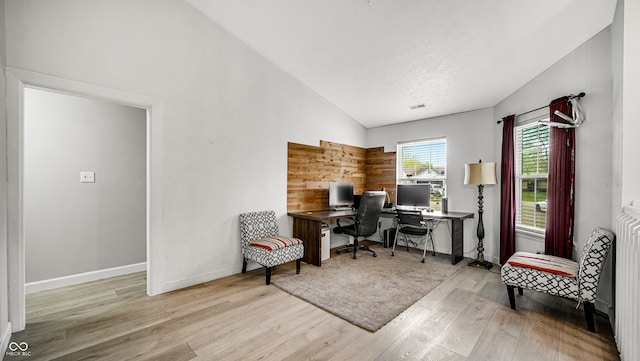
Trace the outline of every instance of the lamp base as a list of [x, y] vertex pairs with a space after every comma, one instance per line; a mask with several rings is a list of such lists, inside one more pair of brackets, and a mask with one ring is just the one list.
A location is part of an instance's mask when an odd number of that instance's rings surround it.
[[492, 268], [493, 266], [494, 265], [490, 262], [485, 260], [481, 261], [476, 259], [472, 261], [467, 265], [470, 266], [481, 268], [484, 268], [488, 270]]

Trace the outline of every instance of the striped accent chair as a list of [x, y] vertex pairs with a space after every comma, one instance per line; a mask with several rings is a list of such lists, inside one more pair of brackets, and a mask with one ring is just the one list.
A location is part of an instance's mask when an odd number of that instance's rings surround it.
[[278, 226], [275, 213], [274, 211], [260, 211], [240, 214], [240, 233], [243, 262], [242, 273], [246, 273], [247, 264], [250, 259], [265, 267], [266, 271], [266, 284], [269, 285], [271, 275], [272, 267], [292, 261], [296, 260], [296, 273], [299, 274], [300, 270], [300, 263], [304, 253], [304, 247], [301, 239], [286, 237], [279, 235]]
[[584, 305], [584, 309], [587, 328], [590, 332], [595, 332], [593, 315], [595, 310], [596, 292], [601, 272], [607, 255], [611, 247], [615, 237], [611, 231], [601, 228], [596, 228], [590, 235], [585, 245], [579, 262], [560, 257], [522, 252], [517, 252], [509, 258], [501, 270], [501, 281], [506, 285], [511, 308], [516, 309], [514, 290], [517, 286], [519, 295], [523, 295], [523, 288], [529, 289], [576, 300]]

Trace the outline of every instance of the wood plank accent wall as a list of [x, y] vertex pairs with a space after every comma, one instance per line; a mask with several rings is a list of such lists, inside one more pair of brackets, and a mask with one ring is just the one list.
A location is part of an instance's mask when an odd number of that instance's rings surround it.
[[366, 164], [366, 186], [367, 190], [379, 190], [383, 188], [388, 192], [390, 201], [395, 203], [396, 197], [396, 152], [384, 152], [384, 147], [379, 147], [377, 148], [371, 148], [367, 149]]
[[320, 141], [319, 147], [288, 142], [288, 173], [287, 208], [289, 212], [328, 209], [328, 192], [329, 182], [335, 181], [350, 182], [354, 183], [354, 192], [358, 194], [367, 190], [378, 190], [384, 187], [389, 191], [393, 190], [392, 200], [395, 199], [395, 152], [389, 153], [384, 153], [383, 148], [376, 148], [368, 149], [325, 141]]

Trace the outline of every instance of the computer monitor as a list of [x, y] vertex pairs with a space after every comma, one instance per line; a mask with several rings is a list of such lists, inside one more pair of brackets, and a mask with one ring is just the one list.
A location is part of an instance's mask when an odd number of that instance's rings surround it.
[[397, 199], [396, 203], [399, 208], [406, 207], [404, 208], [430, 209], [430, 184], [397, 184], [396, 195]]
[[354, 202], [354, 184], [350, 182], [329, 182], [329, 207], [333, 209], [349, 209], [353, 206]]

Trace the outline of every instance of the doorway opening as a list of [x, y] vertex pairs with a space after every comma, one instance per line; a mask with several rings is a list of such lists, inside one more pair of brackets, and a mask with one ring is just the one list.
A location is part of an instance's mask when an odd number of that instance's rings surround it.
[[[159, 257], [152, 241], [159, 228], [156, 213], [151, 213], [152, 195], [159, 203], [161, 196], [154, 184], [151, 159], [160, 159], [159, 147], [152, 144], [152, 139], [161, 139], [162, 119], [162, 103], [156, 99], [119, 90], [56, 77], [15, 68], [7, 67], [6, 75], [7, 87], [7, 214], [9, 313], [9, 320], [13, 332], [24, 330], [26, 323], [26, 298], [27, 270], [25, 237], [31, 214], [25, 206], [25, 202], [30, 202], [30, 180], [25, 178], [29, 173], [27, 161], [29, 148], [24, 133], [30, 125], [24, 120], [29, 110], [25, 107], [26, 93], [33, 90], [46, 91], [54, 94], [71, 96], [94, 102], [103, 102], [135, 108], [144, 115], [143, 129], [144, 189], [142, 198], [143, 220], [137, 232], [144, 239], [142, 247], [145, 256], [142, 262], [122, 260], [120, 264], [113, 262], [114, 250], [96, 245], [81, 252], [76, 250], [77, 244], [59, 246], [54, 255], [59, 257], [63, 248], [67, 264], [76, 262], [85, 268], [79, 272], [81, 277], [94, 277], [96, 273], [112, 272], [116, 275], [133, 271], [130, 266], [146, 269], [146, 294], [153, 295], [161, 293], [162, 286], [154, 275], [155, 260]], [[116, 188], [112, 175], [116, 174], [115, 170], [106, 168], [94, 169], [94, 163], [76, 165], [69, 172], [69, 187], [79, 187], [82, 192], [90, 193], [109, 182]], [[97, 239], [118, 237], [118, 232], [109, 233], [104, 231], [103, 213], [94, 212], [93, 227], [83, 228], [80, 236]], [[78, 274], [69, 276], [68, 265], [57, 265], [54, 270], [57, 274], [52, 276], [56, 282], [79, 282]], [[101, 204], [112, 202], [111, 196], [98, 192], [84, 199], [86, 203]], [[57, 212], [70, 214], [76, 211], [73, 207], [67, 207], [67, 200], [58, 200], [51, 205]], [[62, 172], [62, 166], [52, 168], [44, 163], [36, 167], [38, 171]], [[59, 138], [45, 148], [53, 153], [61, 148]], [[90, 143], [75, 150], [76, 153], [93, 151]], [[115, 221], [124, 218], [110, 211], [105, 218]], [[49, 173], [40, 173], [38, 181], [46, 184]], [[30, 277], [30, 287], [43, 287], [36, 279]], [[127, 191], [111, 191], [115, 199]], [[121, 156], [118, 162], [129, 162], [128, 157]], [[50, 279], [41, 281], [50, 283], [46, 287], [52, 287]], [[29, 275], [36, 275], [41, 271], [35, 270]], [[129, 262], [138, 262], [133, 264], [121, 265]]]
[[106, 100], [58, 92], [49, 89], [27, 86], [24, 90], [23, 128], [24, 132], [23, 161], [23, 193], [22, 204], [25, 253], [25, 284], [26, 294], [146, 270], [146, 158], [147, 110]]

